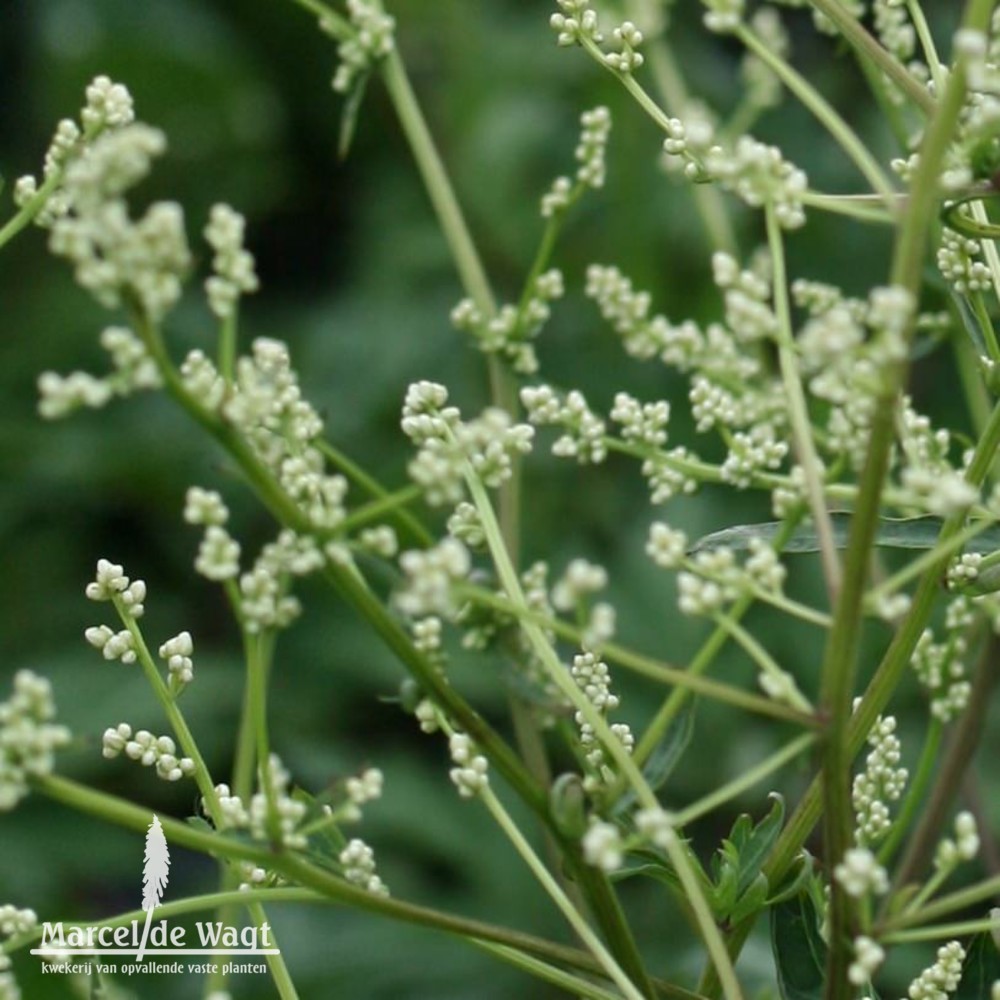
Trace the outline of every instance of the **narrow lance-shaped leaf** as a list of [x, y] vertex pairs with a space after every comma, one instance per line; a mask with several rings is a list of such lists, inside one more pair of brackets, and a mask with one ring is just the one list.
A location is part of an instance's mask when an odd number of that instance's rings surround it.
[[[932, 515], [912, 518], [879, 518], [874, 544], [880, 547], [924, 550], [933, 548], [937, 544], [943, 520]], [[782, 522], [765, 522], [730, 527], [704, 536], [689, 549], [690, 553], [715, 550], [724, 546], [739, 551], [748, 549], [753, 538], [771, 543], [783, 526]], [[788, 554], [819, 552], [820, 548], [818, 534], [813, 526], [805, 525], [797, 529], [783, 546], [782, 552]], [[1000, 550], [1000, 526], [991, 526], [967, 542], [964, 550], [986, 554]], [[831, 520], [835, 546], [846, 549], [852, 515], [848, 512], [831, 512]]]

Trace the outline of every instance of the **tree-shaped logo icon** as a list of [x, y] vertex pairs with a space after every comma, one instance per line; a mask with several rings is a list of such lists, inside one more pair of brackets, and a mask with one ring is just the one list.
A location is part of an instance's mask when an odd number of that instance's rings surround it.
[[146, 913], [142, 939], [137, 955], [137, 959], [141, 962], [148, 939], [153, 911], [160, 901], [168, 880], [170, 860], [167, 842], [158, 818], [155, 814], [147, 832], [144, 857], [142, 910]]

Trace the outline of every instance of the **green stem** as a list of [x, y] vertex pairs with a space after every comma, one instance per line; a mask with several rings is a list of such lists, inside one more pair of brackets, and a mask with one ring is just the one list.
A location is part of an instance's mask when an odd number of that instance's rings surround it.
[[895, 203], [896, 190], [890, 180], [864, 144], [844, 120], [811, 84], [787, 62], [770, 48], [747, 25], [741, 24], [734, 33], [752, 53], [772, 70], [775, 74], [816, 118], [830, 134], [869, 182], [872, 188], [890, 205]]
[[441, 159], [409, 81], [402, 60], [397, 51], [393, 51], [381, 62], [382, 76], [444, 234], [449, 246], [462, 283], [468, 295], [485, 314], [492, 315], [497, 309], [490, 285]]
[[338, 533], [348, 534], [376, 521], [382, 520], [421, 498], [423, 490], [414, 483], [374, 500], [355, 509], [337, 526]]
[[609, 952], [565, 894], [531, 847], [494, 794], [486, 787], [480, 795], [488, 810], [527, 865], [536, 879], [556, 905], [577, 934], [601, 965], [610, 979], [616, 984], [628, 1000], [644, 1000], [652, 995], [652, 985], [644, 977], [640, 982], [643, 988], [642, 993]]
[[879, 198], [877, 204], [872, 204], [872, 195], [833, 195], [810, 191], [805, 191], [799, 197], [804, 205], [834, 214], [838, 214], [861, 221], [895, 226], [896, 221], [892, 214], [882, 207], [883, 199]]
[[892, 945], [959, 938], [984, 933], [995, 934], [1000, 927], [997, 920], [992, 918], [979, 919], [947, 924], [928, 926], [913, 930], [892, 932], [880, 936], [881, 943]]
[[889, 53], [838, 0], [809, 0], [811, 6], [827, 17], [837, 28], [848, 44], [873, 63], [900, 88], [903, 93], [925, 114], [930, 115], [935, 111], [935, 102], [923, 85], [912, 76], [905, 66]]
[[[278, 954], [269, 954], [265, 956], [271, 976], [281, 1000], [298, 1000], [298, 995], [287, 966], [279, 949]], [[269, 923], [262, 904], [256, 900], [246, 903], [247, 910], [255, 926], [260, 929]], [[278, 946], [275, 939], [275, 946]]]
[[673, 814], [674, 823], [679, 827], [686, 826], [734, 798], [763, 780], [814, 745], [817, 738], [815, 734], [810, 733], [800, 736], [760, 763], [696, 802]]
[[[703, 677], [693, 668], [682, 670], [628, 649], [616, 643], [609, 641], [601, 644], [601, 655], [609, 660], [636, 673], [675, 687], [783, 721], [810, 727], [817, 725], [816, 720], [809, 715], [730, 685]], [[459, 595], [477, 604], [493, 608], [522, 621], [531, 622], [578, 646], [582, 645], [583, 635], [581, 630], [563, 621], [526, 607], [520, 607], [510, 599], [471, 585], [462, 585], [458, 591]], [[717, 631], [723, 642], [728, 634], [721, 625]]]
[[616, 991], [613, 993], [575, 975], [566, 972], [552, 965], [518, 951], [499, 945], [483, 942], [472, 941], [472, 943], [487, 953], [523, 971], [536, 978], [549, 983], [572, 995], [590, 1000], [620, 1000], [621, 994]]

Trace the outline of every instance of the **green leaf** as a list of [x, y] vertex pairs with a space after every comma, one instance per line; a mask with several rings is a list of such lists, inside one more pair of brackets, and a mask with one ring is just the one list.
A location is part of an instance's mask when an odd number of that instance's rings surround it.
[[985, 338], [978, 319], [969, 304], [966, 298], [951, 291], [951, 296], [963, 325], [974, 346], [977, 357], [988, 357], [988, 351], [986, 345]]
[[1000, 978], [1000, 952], [991, 934], [984, 932], [975, 936], [968, 947], [959, 988], [953, 995], [953, 1000], [984, 1000], [991, 995], [992, 984]]
[[350, 91], [345, 98], [341, 114], [338, 144], [338, 155], [342, 161], [347, 158], [355, 134], [360, 111], [366, 90], [368, 78], [368, 74], [364, 73], [359, 76]]
[[[910, 518], [879, 518], [875, 544], [880, 547], [906, 549], [931, 549], [936, 545], [943, 522], [941, 518], [932, 515]], [[753, 538], [771, 543], [782, 527], [782, 522], [766, 522], [729, 527], [702, 537], [689, 549], [689, 553], [715, 550], [724, 546], [739, 551], [748, 549]], [[783, 549], [786, 554], [812, 553], [820, 550], [818, 535], [814, 527], [806, 525], [797, 528]], [[986, 529], [966, 544], [965, 551], [987, 554], [1000, 549], [1000, 525]], [[835, 546], [842, 549], [847, 547], [851, 516], [850, 512], [831, 512], [831, 519]]]
[[[648, 758], [642, 769], [643, 776], [651, 789], [656, 790], [663, 786], [675, 769], [692, 738], [694, 721], [694, 701], [688, 700], [669, 725], [662, 739]], [[618, 800], [611, 811], [612, 816], [621, 816], [634, 804], [636, 797], [635, 791], [630, 788]]]
[[772, 951], [778, 976], [778, 982], [782, 1000], [822, 1000], [827, 949], [819, 933], [817, 913], [811, 897], [806, 891], [771, 908], [771, 933]]

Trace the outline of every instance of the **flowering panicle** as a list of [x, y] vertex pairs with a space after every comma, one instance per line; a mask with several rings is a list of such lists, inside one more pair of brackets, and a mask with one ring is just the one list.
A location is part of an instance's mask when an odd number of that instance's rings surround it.
[[230, 318], [234, 313], [240, 296], [257, 290], [259, 285], [255, 270], [254, 258], [244, 247], [245, 218], [227, 205], [218, 203], [212, 207], [210, 220], [204, 231], [205, 238], [214, 251], [213, 264], [213, 274], [205, 283], [207, 297], [213, 313], [221, 319]]
[[[392, 52], [395, 47], [395, 20], [383, 10], [378, 0], [346, 0], [351, 30], [341, 41], [338, 47], [338, 57], [340, 62], [332, 82], [334, 91], [346, 94], [353, 88], [358, 80], [364, 78], [376, 64]], [[337, 32], [320, 21], [321, 25], [333, 34]]]
[[56, 750], [66, 745], [70, 739], [70, 732], [66, 727], [53, 722], [56, 713], [50, 682], [29, 670], [20, 670], [14, 675], [12, 695], [5, 701], [0, 702], [0, 811], [10, 810], [28, 794], [30, 779], [49, 775], [54, 768]]
[[105, 729], [102, 739], [102, 755], [108, 759], [114, 759], [122, 753], [146, 767], [154, 767], [158, 777], [166, 781], [177, 781], [184, 777], [191, 777], [196, 769], [192, 758], [178, 757], [176, 744], [170, 736], [157, 736], [146, 730], [133, 731], [129, 724], [121, 723], [117, 727]]
[[373, 849], [359, 838], [352, 838], [340, 853], [338, 859], [343, 868], [344, 877], [350, 882], [360, 886], [374, 895], [389, 896], [389, 889], [375, 871], [375, 861]]
[[[580, 689], [598, 712], [604, 717], [619, 706], [619, 698], [611, 692], [608, 666], [593, 653], [586, 651], [576, 655], [570, 668], [571, 675]], [[588, 771], [583, 786], [590, 791], [614, 781], [615, 775], [606, 758], [605, 751], [600, 742], [593, 727], [579, 710], [573, 716], [579, 732], [580, 746]], [[627, 723], [614, 723], [610, 727], [612, 733], [620, 742], [625, 751], [630, 753], [634, 746], [634, 737]]]
[[498, 355], [510, 363], [514, 371], [523, 374], [534, 374], [539, 367], [533, 343], [551, 315], [550, 303], [562, 296], [564, 291], [562, 273], [556, 269], [551, 269], [535, 278], [531, 292], [519, 306], [505, 304], [493, 316], [486, 316], [469, 297], [462, 300], [451, 312], [451, 321], [456, 328], [470, 334], [484, 353]]
[[608, 453], [605, 440], [606, 424], [589, 407], [582, 393], [573, 389], [563, 398], [547, 385], [522, 388], [521, 401], [527, 411], [530, 422], [537, 426], [555, 425], [561, 427], [563, 433], [552, 446], [552, 453], [557, 456], [574, 458], [581, 464], [597, 464], [603, 461]]
[[965, 950], [958, 941], [951, 941], [938, 948], [935, 962], [923, 970], [917, 978], [912, 981], [908, 989], [908, 996], [913, 1000], [947, 1000], [947, 994], [955, 991], [960, 984], [963, 966], [966, 956]]
[[469, 798], [476, 796], [488, 786], [489, 782], [487, 758], [478, 752], [476, 746], [466, 733], [455, 732], [449, 738], [449, 749], [451, 757], [455, 765], [449, 772], [451, 779], [462, 797]]
[[908, 779], [908, 769], [898, 766], [901, 756], [899, 738], [895, 735], [896, 719], [892, 716], [880, 716], [868, 736], [868, 743], [871, 749], [865, 760], [865, 769], [854, 777], [852, 789], [852, 802], [855, 815], [855, 841], [860, 846], [870, 846], [876, 844], [886, 836], [891, 826], [889, 803], [899, 800]]
[[85, 90], [86, 103], [81, 112], [79, 125], [71, 119], [63, 119], [59, 122], [44, 159], [41, 188], [33, 175], [22, 176], [15, 182], [14, 193], [15, 202], [22, 210], [38, 199], [34, 221], [39, 225], [48, 228], [60, 217], [68, 212], [72, 202], [71, 196], [61, 185], [62, 176], [67, 166], [86, 151], [89, 145], [103, 133], [129, 125], [134, 121], [134, 110], [132, 98], [127, 88], [103, 75], [95, 78]]
[[575, 151], [575, 157], [579, 165], [574, 180], [567, 176], [558, 176], [541, 201], [541, 215], [545, 218], [550, 218], [563, 212], [571, 206], [587, 188], [598, 189], [604, 186], [606, 174], [605, 153], [611, 127], [611, 113], [605, 106], [598, 106], [581, 114], [581, 136]]
[[467, 465], [487, 487], [497, 488], [511, 476], [515, 456], [529, 452], [535, 430], [527, 425], [513, 423], [508, 413], [497, 408], [489, 408], [477, 419], [463, 423], [459, 409], [448, 404], [448, 392], [444, 386], [429, 382], [417, 382], [409, 387], [403, 409], [402, 430], [420, 450], [409, 466], [410, 477], [423, 489], [427, 502], [434, 505], [457, 504], [464, 498], [464, 477]]

